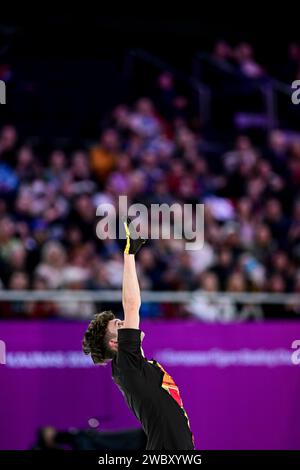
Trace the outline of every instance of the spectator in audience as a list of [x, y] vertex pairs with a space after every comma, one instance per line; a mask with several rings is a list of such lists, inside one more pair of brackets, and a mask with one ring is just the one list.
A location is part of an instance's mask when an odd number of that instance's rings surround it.
[[91, 167], [95, 174], [98, 179], [101, 183], [105, 182], [107, 177], [115, 167], [118, 154], [120, 150], [120, 146], [119, 135], [115, 130], [111, 128], [112, 129], [106, 129], [101, 135], [99, 144], [91, 148], [90, 155], [90, 161]]
[[60, 444], [57, 439], [58, 433], [56, 429], [54, 427], [50, 426], [46, 426], [39, 428], [37, 431], [36, 442], [32, 448], [32, 450], [52, 451], [63, 450], [63, 448]]
[[64, 272], [66, 268], [66, 254], [65, 250], [62, 245], [58, 242], [54, 241], [48, 241], [44, 246], [42, 252], [42, 262], [36, 267], [35, 274], [44, 278], [46, 281], [49, 288], [54, 289], [60, 287], [64, 278]]
[[213, 60], [214, 60], [217, 65], [217, 67], [221, 68], [224, 72], [228, 72], [228, 73], [232, 72], [233, 68], [232, 60], [233, 58], [233, 51], [230, 45], [224, 40], [219, 40], [215, 43], [212, 55]]
[[[57, 309], [59, 316], [69, 319], [87, 319], [91, 318], [96, 313], [95, 306], [93, 302], [87, 301], [77, 301], [76, 298], [72, 299], [72, 294], [68, 294], [68, 301], [62, 301], [57, 303]], [[73, 291], [75, 295], [77, 290], [84, 290], [86, 287], [87, 278], [87, 274], [85, 270], [81, 268], [77, 267], [67, 267], [64, 271], [63, 275], [61, 279], [61, 287], [66, 290]]]
[[215, 293], [219, 291], [219, 285], [217, 277], [213, 272], [205, 271], [200, 277], [200, 291], [195, 293], [192, 302], [186, 307], [189, 313], [205, 322], [225, 322], [233, 320], [236, 313], [234, 304], [231, 300], [224, 296], [210, 297], [205, 296], [206, 293], [211, 294]]
[[[26, 318], [28, 311], [28, 306], [26, 302], [21, 300], [15, 300], [13, 301], [6, 301], [2, 302], [1, 307], [1, 316], [5, 318]], [[29, 285], [29, 278], [26, 272], [22, 271], [14, 271], [11, 275], [8, 285], [8, 289], [13, 291], [14, 290], [24, 290], [28, 289]]]
[[[57, 305], [52, 301], [33, 301], [28, 303], [27, 311], [30, 318], [37, 319], [35, 318], [42, 319], [46, 318], [48, 319], [54, 317], [57, 313]], [[46, 291], [49, 287], [46, 280], [41, 276], [36, 276], [33, 281], [32, 287], [33, 291]]]
[[[284, 279], [281, 274], [276, 273], [271, 275], [266, 285], [266, 291], [275, 294], [281, 294], [285, 292], [286, 288], [286, 283]], [[277, 302], [267, 303], [263, 305], [263, 309], [265, 318], [272, 319], [277, 319], [283, 316], [285, 309], [281, 302]]]
[[15, 162], [15, 157], [18, 141], [18, 136], [17, 131], [15, 127], [11, 125], [4, 125], [0, 132], [0, 161], [6, 162], [12, 164]]
[[241, 73], [246, 77], [252, 79], [257, 79], [263, 77], [265, 72], [262, 66], [257, 63], [254, 56], [254, 52], [252, 47], [249, 43], [243, 42], [236, 47], [235, 52], [235, 57], [238, 64], [240, 68]]

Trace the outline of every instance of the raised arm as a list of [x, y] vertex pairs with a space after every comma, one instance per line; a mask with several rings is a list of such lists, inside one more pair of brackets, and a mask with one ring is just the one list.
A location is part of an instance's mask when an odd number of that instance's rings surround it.
[[133, 254], [128, 254], [124, 253], [124, 264], [123, 279], [122, 296], [122, 300], [124, 312], [124, 328], [133, 328], [138, 329], [140, 320], [139, 315], [139, 311], [141, 303], [140, 289], [137, 276], [135, 262], [135, 258]]
[[[122, 298], [124, 313], [124, 327], [138, 329], [140, 320], [139, 313], [141, 302], [140, 290], [136, 271], [135, 260], [135, 255], [145, 241], [140, 238], [136, 238], [136, 234], [134, 228], [132, 227], [130, 218], [124, 218], [124, 223], [126, 234], [126, 245], [124, 253], [124, 268], [123, 275]], [[131, 238], [133, 234], [135, 238]]]

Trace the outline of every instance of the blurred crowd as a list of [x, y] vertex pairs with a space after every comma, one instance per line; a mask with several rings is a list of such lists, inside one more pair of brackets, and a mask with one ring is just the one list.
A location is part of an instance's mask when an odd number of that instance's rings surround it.
[[[113, 109], [96, 141], [73, 148], [53, 147], [46, 151], [19, 134], [14, 124], [5, 125], [0, 131], [0, 275], [1, 289], [19, 290], [26, 289], [40, 290], [51, 289], [91, 290], [120, 289], [122, 281], [122, 244], [115, 240], [99, 240], [96, 234], [96, 208], [102, 203], [111, 203], [117, 207], [119, 195], [127, 195], [128, 203], [159, 204], [205, 204], [205, 242], [202, 251], [186, 251], [184, 240], [150, 240], [136, 259], [141, 289], [175, 291], [300, 293], [300, 137], [277, 129], [265, 133], [263, 140], [258, 142], [249, 135], [236, 132], [235, 138], [216, 147], [199, 127], [189, 120], [189, 99], [177, 94], [172, 75], [166, 71], [158, 77], [156, 94], [150, 98], [142, 97], [130, 104], [120, 104]], [[206, 300], [197, 296], [189, 305], [145, 304], [141, 310], [144, 317], [196, 316], [208, 321], [255, 317], [296, 317], [300, 312], [296, 304], [255, 306], [234, 304], [226, 300]], [[61, 317], [86, 319], [96, 312], [97, 306], [90, 302], [26, 302], [17, 301], [1, 301], [0, 318], [38, 318]], [[249, 61], [243, 65], [247, 73], [262, 72], [262, 68]], [[245, 56], [246, 52], [242, 47], [239, 54]], [[219, 56], [227, 51], [218, 50]]]

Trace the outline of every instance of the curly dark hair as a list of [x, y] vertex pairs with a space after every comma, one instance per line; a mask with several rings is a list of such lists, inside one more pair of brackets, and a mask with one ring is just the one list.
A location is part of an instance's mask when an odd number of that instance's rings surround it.
[[107, 330], [107, 326], [109, 321], [115, 319], [115, 315], [110, 311], [105, 311], [95, 315], [93, 320], [90, 323], [86, 331], [83, 339], [82, 346], [83, 351], [86, 355], [91, 354], [92, 359], [95, 364], [106, 365], [109, 360], [113, 358], [115, 354], [108, 346], [108, 342], [111, 338], [111, 334]]

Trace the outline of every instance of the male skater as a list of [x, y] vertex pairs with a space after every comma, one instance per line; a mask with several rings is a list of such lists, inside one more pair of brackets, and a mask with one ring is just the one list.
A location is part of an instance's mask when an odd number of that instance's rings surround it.
[[147, 437], [147, 450], [194, 450], [194, 441], [187, 415], [183, 407], [178, 388], [173, 380], [159, 363], [154, 360], [147, 360], [144, 356], [141, 344], [144, 334], [139, 327], [140, 322], [139, 311], [141, 303], [140, 291], [135, 266], [135, 255], [146, 240], [137, 237], [129, 217], [124, 222], [127, 242], [124, 253], [124, 265], [122, 295], [122, 301], [124, 312], [124, 321], [117, 319], [111, 311], [105, 311], [96, 315], [90, 323], [83, 340], [83, 350], [85, 354], [91, 354], [94, 363], [104, 365], [111, 361], [113, 379], [123, 394], [128, 405], [140, 422]]

